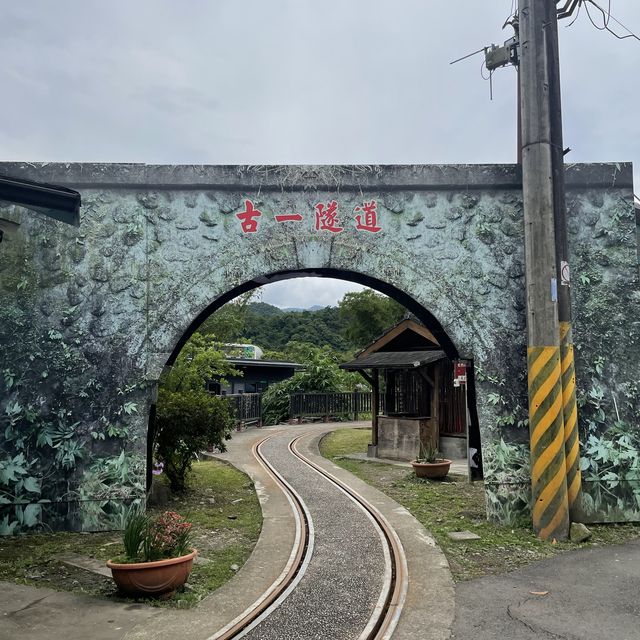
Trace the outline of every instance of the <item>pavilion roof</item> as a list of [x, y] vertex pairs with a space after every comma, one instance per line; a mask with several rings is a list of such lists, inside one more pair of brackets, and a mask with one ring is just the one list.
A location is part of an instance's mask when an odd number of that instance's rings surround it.
[[419, 350], [421, 351], [375, 352], [360, 356], [349, 362], [341, 364], [340, 368], [351, 370], [376, 369], [397, 368], [417, 368], [446, 358], [445, 352], [441, 350]]

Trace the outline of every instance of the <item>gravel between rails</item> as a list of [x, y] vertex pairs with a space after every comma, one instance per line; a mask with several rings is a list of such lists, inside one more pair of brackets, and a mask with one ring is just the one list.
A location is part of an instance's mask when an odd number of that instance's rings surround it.
[[276, 610], [243, 637], [252, 640], [356, 640], [369, 621], [382, 589], [385, 569], [384, 552], [379, 533], [367, 515], [331, 482], [322, 478], [287, 449], [293, 434], [287, 433], [272, 438], [262, 448], [263, 455], [291, 485], [306, 503], [315, 526], [315, 544], [314, 551], [306, 572], [296, 588]]

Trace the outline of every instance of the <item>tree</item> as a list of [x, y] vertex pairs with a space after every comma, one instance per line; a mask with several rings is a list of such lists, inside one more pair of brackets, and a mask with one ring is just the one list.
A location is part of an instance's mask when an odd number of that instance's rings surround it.
[[219, 342], [224, 343], [231, 343], [239, 341], [244, 334], [247, 321], [247, 311], [252, 303], [259, 295], [259, 289], [254, 289], [225, 304], [219, 309], [207, 318], [198, 329], [198, 333], [205, 335], [215, 335]]
[[154, 447], [157, 458], [162, 461], [173, 491], [183, 491], [186, 487], [186, 477], [196, 454], [208, 448], [216, 448], [222, 452], [226, 449], [224, 441], [229, 438], [233, 424], [232, 406], [223, 398], [209, 394], [206, 390], [206, 383], [213, 378], [221, 378], [235, 371], [219, 350], [213, 336], [205, 336], [195, 333], [185, 345], [170, 370], [160, 378], [154, 438]]
[[289, 395], [293, 393], [310, 392], [330, 392], [353, 391], [357, 385], [362, 385], [362, 380], [358, 374], [347, 372], [339, 368], [341, 358], [330, 346], [319, 347], [306, 343], [293, 343], [291, 347], [296, 360], [305, 364], [305, 369], [294, 374], [291, 378], [269, 386], [262, 399], [263, 419], [264, 424], [278, 424], [289, 418]]
[[249, 341], [257, 344], [264, 348], [275, 350], [283, 350], [291, 341], [306, 342], [318, 345], [330, 345], [341, 352], [347, 349], [348, 345], [344, 337], [344, 324], [340, 319], [337, 307], [327, 307], [315, 310], [291, 311], [284, 311], [263, 303], [259, 304], [251, 303], [247, 309], [246, 322], [244, 334]]
[[340, 317], [346, 323], [345, 336], [354, 348], [361, 349], [375, 339], [387, 329], [400, 321], [408, 311], [394, 300], [376, 292], [370, 289], [366, 289], [361, 292], [347, 292], [339, 304]]

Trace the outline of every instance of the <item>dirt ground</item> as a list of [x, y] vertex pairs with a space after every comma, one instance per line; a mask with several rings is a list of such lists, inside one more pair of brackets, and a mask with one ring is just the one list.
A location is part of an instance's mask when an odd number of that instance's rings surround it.
[[[155, 605], [186, 607], [192, 606], [231, 577], [246, 561], [259, 537], [262, 521], [261, 509], [251, 481], [240, 471], [220, 461], [208, 460], [194, 464], [190, 490], [178, 496], [166, 495], [166, 505], [149, 507], [148, 512], [152, 515], [168, 510], [177, 511], [193, 524], [193, 543], [198, 552], [198, 557], [185, 589], [165, 602], [148, 601]], [[111, 578], [65, 564], [61, 557], [74, 553], [95, 561], [102, 567], [108, 559], [124, 554], [120, 532], [101, 533], [48, 533], [0, 538], [0, 579], [14, 582], [100, 596], [116, 600], [125, 600], [118, 593]]]

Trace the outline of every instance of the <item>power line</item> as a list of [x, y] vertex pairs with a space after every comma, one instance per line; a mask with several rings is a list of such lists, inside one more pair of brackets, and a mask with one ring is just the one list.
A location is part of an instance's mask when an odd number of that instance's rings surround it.
[[577, 12], [575, 17], [567, 26], [567, 28], [571, 27], [578, 19], [580, 15], [581, 6], [583, 5], [579, 4], [577, 6]]
[[[608, 7], [606, 10], [593, 0], [578, 0], [577, 4], [572, 5], [570, 11], [564, 14], [563, 17], [569, 16], [577, 5], [578, 12], [575, 18], [568, 26], [569, 27], [575, 23], [579, 16], [580, 9], [584, 5], [585, 11], [589, 20], [594, 27], [599, 30], [608, 32], [618, 39], [622, 39], [633, 38], [640, 41], [640, 37], [636, 34], [619, 20], [614, 17], [611, 13], [611, 0], [608, 0]], [[603, 22], [601, 26], [594, 20], [589, 9], [589, 4], [593, 5], [602, 15]], [[610, 21], [614, 22], [628, 33], [625, 35], [621, 35], [613, 30], [609, 25]]]
[[587, 5], [585, 5], [585, 9], [588, 17], [593, 26], [597, 29], [602, 31], [607, 30], [608, 25], [611, 18], [611, 0], [609, 0], [608, 10], [606, 14], [601, 8], [594, 4], [603, 14], [603, 25], [602, 27], [596, 24], [592, 18], [589, 9]]

